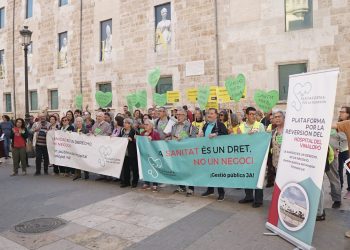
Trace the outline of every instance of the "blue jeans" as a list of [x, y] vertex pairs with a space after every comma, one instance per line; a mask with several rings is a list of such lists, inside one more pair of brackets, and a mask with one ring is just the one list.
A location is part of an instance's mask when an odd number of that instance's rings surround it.
[[4, 139], [4, 147], [5, 157], [9, 157], [10, 146], [11, 142], [10, 137], [7, 137], [5, 134]]

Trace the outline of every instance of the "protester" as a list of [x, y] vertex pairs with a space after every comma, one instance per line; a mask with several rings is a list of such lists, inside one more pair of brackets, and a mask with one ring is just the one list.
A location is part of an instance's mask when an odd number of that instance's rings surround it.
[[128, 107], [129, 106], [125, 105], [123, 107], [124, 118], [126, 114], [128, 111], [129, 113]]
[[111, 131], [111, 134], [114, 129], [114, 127], [111, 115], [109, 114], [111, 113], [105, 112], [104, 115], [104, 121], [110, 124], [111, 129], [110, 133]]
[[228, 132], [230, 134], [238, 134], [239, 125], [240, 125], [238, 118], [239, 117], [235, 114], [231, 114], [230, 116], [231, 122], [231, 127], [229, 127]]
[[333, 202], [332, 207], [333, 208], [340, 208], [341, 204], [341, 186], [339, 174], [339, 168], [338, 164], [339, 164], [338, 156], [339, 148], [339, 144], [337, 140], [334, 140], [334, 137], [331, 136], [329, 144], [329, 153], [328, 158], [330, 162], [329, 163], [329, 167], [325, 169], [327, 170], [325, 172], [329, 180], [330, 184], [331, 190], [330, 194]]
[[[249, 107], [247, 108], [246, 109], [246, 122], [241, 123], [241, 124], [238, 130], [238, 133], [245, 134], [252, 134], [258, 132], [264, 132], [265, 130], [263, 124], [257, 121], [256, 120], [256, 109], [253, 107]], [[257, 208], [263, 205], [263, 190], [261, 189], [254, 189], [255, 193], [255, 197], [253, 194], [253, 189], [245, 189], [245, 198], [244, 198], [238, 201], [242, 204], [247, 203], [253, 203], [252, 206], [253, 208]]]
[[138, 133], [133, 127], [133, 120], [129, 118], [125, 118], [124, 121], [124, 127], [121, 132], [120, 137], [126, 138], [129, 140], [126, 152], [120, 177], [121, 181], [121, 183], [120, 187], [123, 188], [130, 186], [130, 173], [132, 170], [132, 180], [131, 184], [132, 188], [136, 188], [139, 180], [138, 164], [137, 159], [137, 153], [135, 136], [139, 134]]
[[50, 116], [49, 117], [49, 124], [50, 122], [49, 130], [56, 130], [60, 128], [59, 123], [58, 125], [56, 116], [52, 115]]
[[74, 112], [74, 119], [76, 119], [78, 117], [82, 117], [82, 111], [78, 109], [77, 108]]
[[12, 122], [10, 121], [10, 117], [7, 115], [3, 115], [2, 118], [3, 122], [0, 123], [0, 127], [4, 136], [3, 137], [4, 141], [5, 159], [11, 158], [10, 157], [9, 153], [10, 151], [10, 147], [11, 141], [10, 137], [13, 126]]
[[70, 125], [74, 126], [74, 115], [72, 111], [70, 110], [69, 109], [66, 113], [66, 116], [69, 122], [69, 126]]
[[274, 113], [274, 121], [276, 125], [275, 129], [271, 131], [272, 135], [271, 142], [271, 150], [270, 150], [267, 164], [268, 168], [267, 173], [267, 183], [266, 187], [268, 188], [274, 186], [275, 179], [278, 166], [278, 162], [281, 149], [283, 134], [285, 116], [284, 112], [280, 111], [278, 111]]
[[183, 108], [185, 110], [187, 119], [188, 119], [191, 124], [194, 120], [193, 117], [193, 113], [188, 109], [187, 105], [184, 105]]
[[10, 175], [13, 176], [19, 175], [18, 174], [19, 163], [21, 162], [22, 170], [22, 175], [26, 175], [27, 162], [26, 155], [26, 141], [28, 137], [28, 133], [25, 124], [24, 120], [21, 118], [17, 118], [15, 121], [15, 126], [16, 127], [12, 128], [10, 136], [12, 140], [12, 146], [13, 168], [13, 173]]
[[[82, 117], [76, 117], [75, 122], [75, 127], [74, 132], [83, 134], [87, 134], [90, 132], [84, 126], [84, 121]], [[74, 176], [73, 181], [77, 180], [81, 178], [81, 170], [79, 169], [75, 169], [75, 173]], [[89, 173], [88, 171], [84, 171], [84, 178], [85, 180], [89, 179]]]
[[[339, 144], [339, 158], [338, 156], [339, 164], [339, 175], [341, 184], [341, 188], [343, 188], [344, 180], [343, 176], [344, 174], [344, 164], [347, 159], [349, 159], [349, 152], [348, 143], [346, 135], [342, 132], [338, 132], [336, 135], [336, 138]], [[340, 122], [343, 121], [350, 120], [350, 107], [344, 106], [343, 106], [340, 111], [339, 113], [339, 117], [338, 121]], [[347, 191], [348, 191], [344, 197], [344, 199], [350, 199], [350, 174], [347, 170], [346, 172], [347, 180]]]
[[96, 121], [91, 118], [91, 113], [87, 111], [84, 114], [84, 122], [85, 128], [89, 131], [87, 132], [92, 133], [92, 127], [94, 126], [95, 122]]
[[36, 133], [36, 171], [34, 175], [36, 176], [41, 175], [41, 166], [42, 158], [44, 161], [44, 174], [48, 176], [48, 172], [49, 158], [47, 149], [46, 136], [48, 129], [49, 131], [50, 123], [46, 121], [46, 115], [45, 113], [41, 113], [39, 117], [39, 121], [33, 124], [32, 128], [32, 132]]
[[159, 107], [159, 117], [155, 122], [155, 128], [159, 134], [162, 141], [163, 140], [164, 140], [166, 136], [165, 132], [164, 134], [164, 129], [165, 129], [169, 120], [169, 118], [167, 114], [167, 111], [165, 107], [161, 107], [160, 109]]
[[224, 127], [228, 128], [228, 122], [229, 118], [228, 113], [224, 110], [220, 112], [219, 117], [220, 122], [221, 122], [226, 126]]
[[[153, 121], [148, 119], [144, 121], [145, 130], [146, 131], [142, 132], [141, 136], [146, 136], [150, 139], [148, 140], [155, 141], [160, 140], [160, 136], [158, 132], [154, 130], [154, 125]], [[150, 182], [145, 181], [142, 188], [143, 190], [150, 189]], [[152, 188], [153, 192], [157, 192], [158, 190], [158, 183], [152, 183]]]
[[[74, 131], [75, 128], [74, 128], [73, 124], [70, 124], [70, 121], [67, 116], [63, 116], [65, 117], [62, 117], [60, 126], [60, 130], [66, 132], [70, 132]], [[74, 174], [75, 170], [69, 167], [61, 166], [59, 166], [60, 173], [63, 174], [64, 174], [65, 177], [69, 177], [69, 176]]]
[[151, 108], [151, 114], [150, 115], [153, 121], [157, 120], [159, 118], [159, 114], [157, 110], [153, 108], [152, 110]]
[[142, 114], [140, 110], [135, 110], [133, 114], [133, 127], [139, 134], [140, 130], [140, 126], [141, 126], [143, 121], [142, 120], [143, 115]]
[[196, 130], [196, 134], [197, 134], [202, 130], [205, 123], [204, 118], [203, 120], [203, 115], [201, 111], [202, 110], [197, 109], [196, 111], [195, 109], [194, 118], [194, 122], [193, 120], [192, 125]]
[[[92, 128], [91, 127], [91, 132], [88, 134], [92, 134], [96, 136], [110, 136], [112, 131], [111, 130], [111, 125], [108, 123], [104, 121], [104, 112], [98, 112], [96, 116], [96, 121]], [[101, 175], [95, 180], [97, 181], [109, 179], [109, 177], [102, 175]]]
[[111, 125], [107, 122], [105, 122], [104, 117], [104, 113], [102, 112], [98, 112], [96, 116], [96, 121], [91, 130], [91, 133], [95, 135], [102, 135], [107, 136], [111, 135]]
[[113, 137], [120, 137], [120, 136], [122, 133], [122, 131], [124, 123], [124, 118], [121, 116], [116, 116], [115, 119], [114, 125], [114, 129], [111, 135]]
[[[178, 109], [177, 110], [177, 122], [172, 128], [171, 133], [168, 138], [172, 140], [176, 140], [178, 141], [183, 140], [189, 138], [195, 138], [196, 136], [196, 130], [187, 119], [187, 113], [185, 109], [180, 108]], [[176, 193], [182, 193], [186, 192], [186, 196], [188, 197], [193, 195], [194, 191], [194, 187], [192, 186], [187, 187], [183, 186], [179, 186], [179, 188], [173, 192]]]
[[[204, 126], [203, 128], [198, 135], [198, 136], [212, 138], [223, 135], [227, 135], [228, 133], [226, 127], [222, 122], [218, 121], [218, 113], [217, 109], [211, 107], [208, 111], [207, 118], [207, 122]], [[219, 201], [223, 201], [225, 197], [225, 193], [224, 188], [220, 187], [218, 189], [219, 196], [217, 200]], [[208, 187], [206, 192], [205, 192], [200, 196], [204, 197], [207, 197], [214, 194], [214, 187]]]

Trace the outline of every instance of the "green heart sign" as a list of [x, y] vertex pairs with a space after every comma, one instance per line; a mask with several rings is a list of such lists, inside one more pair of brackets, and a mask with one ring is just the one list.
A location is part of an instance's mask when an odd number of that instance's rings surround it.
[[277, 135], [276, 137], [276, 141], [280, 146], [282, 143], [283, 139], [282, 135]]
[[233, 100], [237, 102], [242, 98], [245, 88], [246, 84], [246, 80], [244, 75], [243, 74], [239, 74], [236, 78], [230, 77], [228, 77], [225, 81], [225, 86], [227, 90], [229, 95]]
[[202, 111], [203, 110], [205, 109], [208, 102], [208, 100], [210, 93], [210, 87], [208, 86], [202, 86], [198, 88], [197, 99], [199, 105]]
[[108, 106], [112, 101], [112, 93], [110, 92], [106, 92], [98, 91], [97, 93], [96, 91], [95, 97], [96, 101], [101, 108], [104, 108]]
[[155, 105], [159, 106], [163, 106], [166, 105], [167, 101], [167, 94], [162, 94], [154, 93], [153, 96], [153, 100], [155, 104]]
[[161, 69], [157, 68], [153, 70], [148, 74], [148, 82], [153, 88], [157, 85], [160, 78], [160, 70]]
[[262, 90], [257, 90], [254, 95], [254, 100], [258, 107], [264, 111], [265, 112], [269, 112], [277, 103], [279, 99], [279, 95], [278, 91], [274, 90], [267, 92], [266, 92]]
[[[136, 93], [137, 99], [137, 103], [140, 108], [147, 108], [147, 94], [146, 90], [140, 90], [142, 91], [137, 91]], [[135, 106], [137, 107], [136, 104]]]
[[130, 94], [126, 97], [127, 101], [127, 104], [130, 110], [130, 112], [133, 112], [133, 107], [136, 105], [137, 101], [137, 97], [135, 93], [131, 94]]
[[78, 109], [82, 109], [83, 102], [83, 98], [82, 94], [80, 94], [76, 96], [75, 99], [75, 104]]

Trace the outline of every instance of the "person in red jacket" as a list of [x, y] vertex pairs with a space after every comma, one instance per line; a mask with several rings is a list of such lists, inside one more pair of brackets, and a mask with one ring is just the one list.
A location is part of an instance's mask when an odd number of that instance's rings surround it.
[[[141, 134], [141, 136], [146, 136], [151, 140], [153, 141], [160, 140], [160, 134], [156, 131], [154, 129], [154, 124], [152, 120], [147, 119], [147, 120], [144, 121], [144, 129], [145, 129]], [[142, 189], [145, 190], [150, 189], [150, 182], [144, 182]], [[155, 192], [159, 191], [158, 190], [158, 183], [153, 183], [152, 187], [152, 191]]]

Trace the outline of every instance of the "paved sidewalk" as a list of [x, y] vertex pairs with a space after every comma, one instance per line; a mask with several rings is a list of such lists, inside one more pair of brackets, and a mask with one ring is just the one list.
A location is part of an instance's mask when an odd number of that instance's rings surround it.
[[[236, 249], [294, 249], [292, 245], [277, 236], [265, 236], [265, 224], [272, 192], [272, 188], [264, 190], [264, 204], [262, 208], [254, 209], [248, 205], [238, 204], [238, 200], [243, 197], [244, 190], [228, 189], [225, 202], [216, 202], [216, 197], [202, 198], [198, 196], [204, 189], [196, 189], [196, 196], [188, 198], [181, 194], [173, 194], [174, 187], [170, 186], [165, 187], [158, 193], [136, 189], [121, 189], [115, 183], [97, 182], [92, 180], [86, 181], [81, 180], [73, 182], [70, 178], [47, 176], [34, 177], [30, 175], [26, 176], [10, 177], [11, 167], [9, 160], [7, 165], [0, 168], [0, 205], [1, 209], [0, 218], [0, 249], [114, 249]], [[350, 201], [344, 199], [341, 209], [331, 209], [331, 203], [329, 192], [329, 185], [325, 177], [325, 184], [326, 212], [327, 216], [326, 221], [316, 223], [313, 245], [320, 249], [350, 249], [350, 240], [344, 238], [344, 233], [350, 226]], [[58, 217], [66, 220], [68, 224], [53, 231], [41, 234], [23, 234], [14, 231], [13, 225], [23, 221], [41, 217]], [[31, 166], [29, 173], [35, 171]]]

